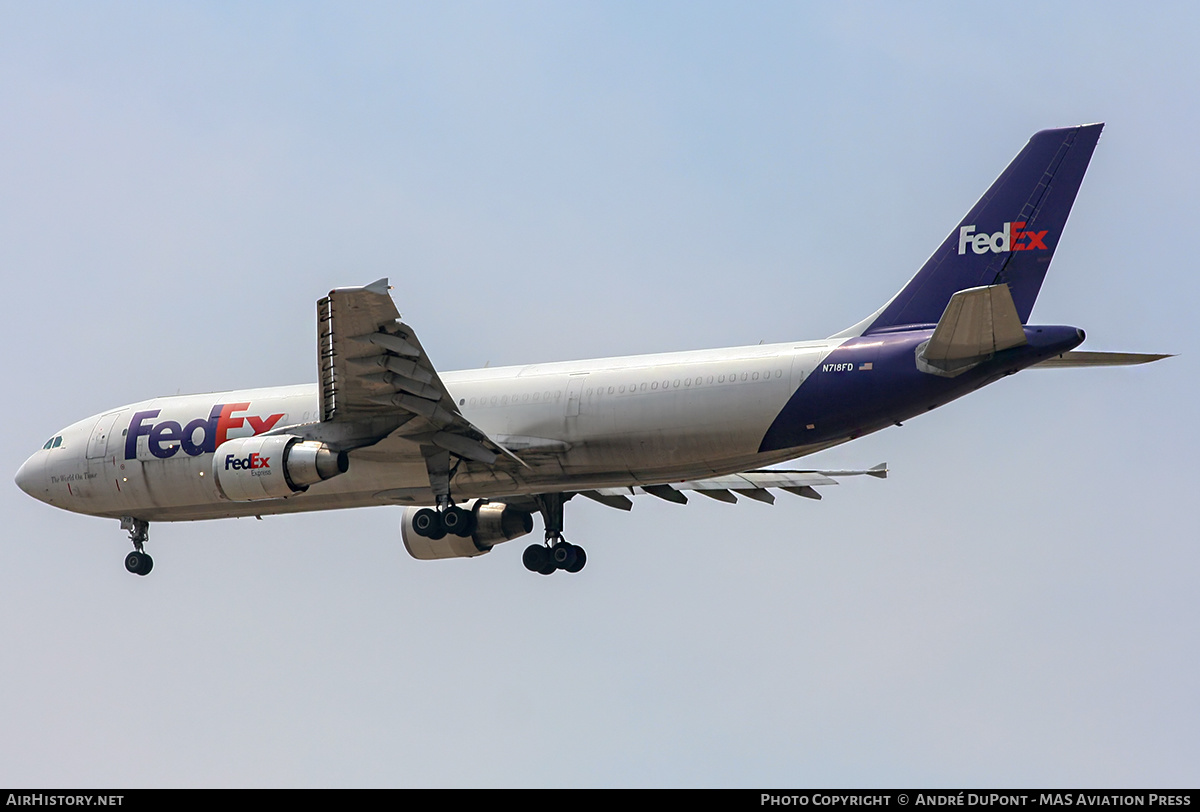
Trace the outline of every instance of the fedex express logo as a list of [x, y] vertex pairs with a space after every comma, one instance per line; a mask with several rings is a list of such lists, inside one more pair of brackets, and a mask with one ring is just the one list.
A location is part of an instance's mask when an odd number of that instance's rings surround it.
[[226, 455], [224, 465], [225, 469], [246, 470], [257, 471], [270, 468], [269, 463], [270, 458], [263, 456], [255, 452], [244, 458], [237, 458], [234, 454]]
[[982, 233], [975, 233], [976, 225], [960, 227], [958, 255], [966, 254], [968, 245], [975, 254], [994, 253], [1029, 250], [1049, 250], [1044, 240], [1049, 230], [1035, 231], [1025, 231], [1026, 222], [1005, 222], [1001, 231], [990, 234]]
[[[147, 448], [154, 457], [164, 459], [172, 457], [181, 448], [189, 456], [211, 453], [227, 440], [230, 431], [248, 426], [256, 436], [270, 430], [285, 416], [281, 413], [263, 417], [252, 415], [233, 415], [250, 409], [250, 403], [214, 404], [207, 418], [198, 418], [184, 425], [172, 420], [149, 423], [160, 414], [160, 410], [136, 412], [132, 417], [126, 436], [125, 460], [137, 458], [138, 437], [147, 436]], [[261, 458], [262, 465], [249, 467], [267, 467], [265, 458]]]

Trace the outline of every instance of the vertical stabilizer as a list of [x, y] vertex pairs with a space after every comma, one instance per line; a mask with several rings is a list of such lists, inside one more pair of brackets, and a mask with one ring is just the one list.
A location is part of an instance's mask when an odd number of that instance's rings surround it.
[[1026, 324], [1104, 124], [1092, 124], [1037, 132], [908, 284], [876, 314], [842, 333], [838, 337], [869, 334], [912, 325], [931, 325], [937, 323], [955, 293], [968, 288], [1007, 284], [1021, 322]]

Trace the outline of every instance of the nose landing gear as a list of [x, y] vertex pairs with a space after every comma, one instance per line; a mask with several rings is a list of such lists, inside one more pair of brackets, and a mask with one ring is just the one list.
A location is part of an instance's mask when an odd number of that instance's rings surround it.
[[121, 522], [121, 529], [128, 530], [130, 539], [136, 549], [125, 557], [125, 568], [131, 573], [144, 576], [150, 573], [153, 567], [153, 560], [151, 556], [144, 552], [144, 544], [148, 539], [149, 522], [131, 517], [122, 517]]

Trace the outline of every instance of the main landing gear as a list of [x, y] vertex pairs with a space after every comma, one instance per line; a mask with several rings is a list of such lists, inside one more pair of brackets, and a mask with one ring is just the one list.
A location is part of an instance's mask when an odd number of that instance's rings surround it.
[[544, 545], [532, 544], [523, 552], [523, 563], [528, 570], [545, 575], [549, 575], [560, 569], [570, 573], [578, 573], [586, 564], [586, 553], [584, 548], [571, 544], [560, 537], [552, 541], [548, 539]]
[[413, 529], [418, 535], [435, 540], [443, 538], [448, 534], [465, 538], [470, 536], [476, 531], [476, 517], [474, 512], [454, 505], [450, 492], [450, 483], [458, 468], [458, 461], [451, 468], [449, 451], [431, 446], [421, 446], [430, 480], [431, 487], [435, 495], [437, 507], [420, 509], [414, 516], [412, 522]]
[[123, 517], [121, 521], [121, 528], [129, 531], [130, 540], [135, 547], [135, 551], [128, 554], [125, 559], [125, 568], [131, 573], [144, 576], [150, 573], [153, 567], [153, 560], [151, 556], [144, 552], [144, 544], [148, 539], [149, 522], [131, 517]]
[[[465, 538], [475, 534], [477, 518], [475, 512], [454, 505], [450, 492], [450, 483], [457, 471], [458, 461], [451, 468], [449, 451], [431, 446], [421, 446], [437, 508], [422, 508], [412, 516], [412, 529], [417, 535], [437, 541], [450, 534]], [[530, 545], [523, 553], [523, 564], [531, 571], [548, 575], [560, 569], [572, 573], [581, 571], [586, 563], [586, 553], [581, 547], [568, 543], [563, 537], [563, 506], [566, 499], [562, 493], [538, 494], [534, 498], [543, 517], [545, 528], [545, 543]]]
[[426, 508], [418, 511], [414, 516], [412, 522], [413, 529], [418, 535], [436, 540], [444, 537], [448, 534], [466, 538], [475, 532], [476, 518], [472, 511], [453, 505], [447, 505], [440, 509]]
[[557, 570], [563, 570], [570, 573], [577, 573], [585, 567], [587, 558], [583, 548], [568, 542], [563, 538], [563, 493], [539, 495], [535, 497], [545, 525], [545, 541], [543, 545], [534, 544], [527, 547], [523, 554], [523, 564], [529, 571], [547, 575], [553, 574]]

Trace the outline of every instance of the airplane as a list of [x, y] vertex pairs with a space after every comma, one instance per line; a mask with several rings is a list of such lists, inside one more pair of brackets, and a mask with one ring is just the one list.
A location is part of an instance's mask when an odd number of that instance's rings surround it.
[[474, 557], [533, 531], [533, 514], [541, 515], [545, 540], [527, 546], [522, 557], [526, 569], [545, 575], [583, 570], [587, 552], [564, 538], [564, 505], [577, 495], [626, 511], [638, 494], [686, 504], [688, 491], [729, 503], [741, 497], [772, 503], [772, 488], [819, 500], [818, 489], [846, 476], [887, 477], [886, 464], [857, 471], [771, 468], [897, 424], [1027, 368], [1127, 365], [1159, 360], [1167, 355], [1075, 351], [1086, 335], [1077, 327], [1029, 324], [1030, 315], [1102, 129], [1101, 123], [1038, 131], [909, 282], [877, 311], [835, 335], [821, 340], [439, 373], [411, 326], [400, 317], [385, 278], [363, 287], [336, 288], [317, 302], [318, 384], [154, 398], [95, 414], [58, 432], [19, 468], [15, 483], [33, 498], [69, 511], [119, 520], [135, 549], [124, 559], [127, 571], [146, 576], [154, 565], [145, 548], [150, 523], [288, 513], [376, 505], [404, 505], [400, 535], [410, 555], [422, 560]]

